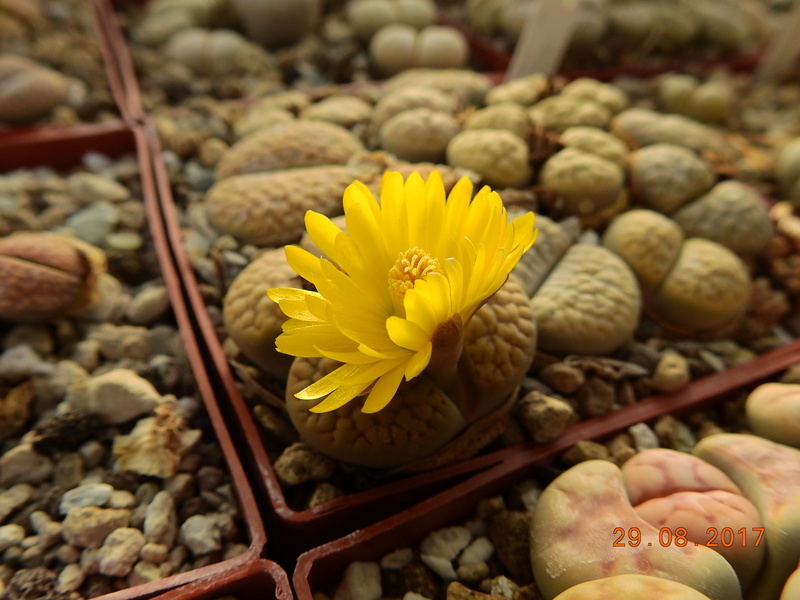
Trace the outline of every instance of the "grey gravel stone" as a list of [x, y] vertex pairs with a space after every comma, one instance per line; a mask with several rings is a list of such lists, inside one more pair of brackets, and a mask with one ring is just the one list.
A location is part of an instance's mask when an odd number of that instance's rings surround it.
[[522, 424], [534, 441], [541, 443], [549, 442], [559, 436], [568, 425], [577, 420], [578, 417], [571, 405], [564, 401], [544, 394], [538, 391], [531, 391], [519, 400], [519, 411]]
[[67, 491], [63, 494], [59, 509], [60, 514], [66, 515], [72, 508], [77, 507], [95, 506], [102, 507], [109, 501], [114, 488], [110, 485], [106, 483], [88, 483]]
[[74, 213], [66, 219], [64, 225], [75, 232], [76, 236], [89, 243], [98, 246], [102, 245], [106, 237], [113, 229], [119, 221], [118, 209], [110, 202], [101, 200], [93, 203]]
[[638, 423], [628, 428], [628, 432], [632, 437], [636, 450], [641, 452], [647, 449], [656, 448], [660, 447], [658, 437], [652, 429], [645, 423]]
[[98, 551], [99, 572], [105, 575], [117, 577], [124, 577], [129, 573], [138, 559], [140, 551], [146, 542], [144, 534], [138, 529], [126, 527], [116, 529], [109, 534]]
[[486, 536], [482, 536], [475, 539], [463, 550], [458, 559], [458, 563], [462, 566], [467, 565], [484, 562], [488, 561], [495, 551], [493, 543]]
[[77, 172], [66, 178], [66, 190], [69, 195], [82, 204], [86, 205], [96, 201], [105, 200], [112, 202], [119, 202], [130, 198], [130, 192], [126, 186], [109, 178], [88, 172]]
[[62, 592], [72, 592], [78, 589], [83, 584], [85, 577], [83, 570], [79, 564], [75, 563], [71, 563], [64, 566], [58, 576], [58, 589]]
[[6, 525], [0, 526], [0, 551], [4, 551], [11, 546], [19, 545], [25, 537], [25, 529], [21, 525], [15, 524], [10, 524]]
[[226, 532], [231, 530], [233, 526], [230, 516], [221, 514], [209, 514], [207, 515], [194, 515], [185, 520], [180, 529], [180, 538], [184, 545], [195, 555], [203, 555], [222, 548], [222, 539]]
[[139, 553], [141, 559], [146, 562], [159, 564], [165, 561], [169, 554], [169, 547], [166, 545], [157, 543], [147, 542], [142, 548]]
[[148, 325], [160, 319], [165, 313], [170, 306], [170, 301], [167, 289], [162, 285], [156, 285], [144, 289], [134, 296], [128, 306], [126, 313], [126, 317], [130, 323], [137, 325]]
[[33, 486], [26, 483], [21, 483], [12, 486], [0, 492], [0, 523], [4, 522], [12, 512], [25, 504], [33, 496], [34, 490]]
[[332, 475], [336, 465], [333, 460], [303, 443], [295, 443], [285, 449], [274, 463], [273, 468], [278, 479], [286, 485], [292, 486], [307, 482], [327, 479]]
[[443, 557], [424, 554], [420, 554], [420, 559], [422, 562], [444, 581], [455, 581], [458, 577], [451, 561]]
[[63, 522], [63, 535], [66, 541], [73, 545], [86, 548], [99, 548], [109, 533], [119, 528], [128, 526], [130, 518], [130, 510], [93, 507], [77, 507], [70, 510]]
[[89, 381], [87, 389], [88, 395], [88, 410], [99, 415], [104, 422], [112, 424], [122, 423], [151, 412], [161, 401], [161, 396], [150, 382], [129, 369], [116, 369], [105, 374], [94, 377]]
[[37, 373], [42, 363], [42, 358], [30, 346], [23, 344], [6, 349], [0, 356], [0, 380], [11, 382], [18, 382], [28, 378]]
[[436, 530], [427, 535], [420, 543], [420, 550], [422, 554], [439, 557], [449, 560], [453, 560], [470, 542], [472, 538], [470, 531], [465, 527], [459, 525]]
[[49, 478], [54, 471], [54, 463], [49, 457], [37, 452], [30, 443], [23, 443], [7, 451], [0, 459], [0, 484], [5, 485], [20, 483], [39, 483]]
[[159, 491], [147, 506], [144, 522], [144, 535], [149, 543], [162, 544], [169, 548], [174, 545], [178, 530], [176, 507], [174, 497], [167, 491]]
[[149, 329], [144, 327], [129, 325], [115, 325], [104, 323], [92, 327], [88, 334], [88, 339], [99, 340], [101, 353], [107, 360], [114, 361], [126, 358], [146, 361], [150, 358], [153, 352]]

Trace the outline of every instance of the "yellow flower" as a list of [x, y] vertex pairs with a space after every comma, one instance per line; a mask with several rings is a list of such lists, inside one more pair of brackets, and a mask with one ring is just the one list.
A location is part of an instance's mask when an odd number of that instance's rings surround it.
[[447, 199], [440, 174], [435, 171], [425, 181], [415, 172], [405, 182], [399, 173], [385, 173], [381, 183], [379, 204], [365, 184], [356, 181], [345, 190], [343, 201], [347, 234], [325, 216], [308, 210], [304, 222], [311, 239], [333, 262], [317, 257], [296, 246], [286, 246], [286, 259], [296, 272], [315, 286], [316, 292], [290, 288], [271, 289], [267, 293], [289, 318], [275, 344], [280, 352], [300, 357], [327, 357], [345, 364], [296, 394], [296, 398], [311, 400], [328, 396], [311, 410], [324, 413], [340, 407], [357, 396], [368, 393], [361, 411], [373, 414], [388, 405], [402, 381], [417, 377], [436, 357], [437, 335], [458, 330], [459, 344], [462, 328], [479, 307], [501, 288], [512, 268], [535, 240], [534, 215], [530, 212], [510, 222], [499, 195], [484, 186], [471, 201], [473, 185], [465, 176], [455, 185]]

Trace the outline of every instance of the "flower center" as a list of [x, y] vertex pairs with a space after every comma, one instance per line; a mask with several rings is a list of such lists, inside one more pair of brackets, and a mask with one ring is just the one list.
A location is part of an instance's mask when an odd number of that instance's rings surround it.
[[422, 279], [424, 280], [429, 273], [436, 272], [441, 273], [439, 262], [420, 248], [415, 247], [399, 253], [396, 262], [389, 271], [388, 278], [389, 287], [398, 299], [402, 300], [408, 290], [413, 288], [416, 281]]

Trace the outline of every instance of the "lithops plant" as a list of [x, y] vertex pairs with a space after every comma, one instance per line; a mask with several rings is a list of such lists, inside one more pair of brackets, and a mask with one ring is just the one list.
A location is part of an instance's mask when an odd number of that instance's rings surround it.
[[425, 87], [438, 90], [455, 98], [460, 102], [466, 105], [481, 105], [492, 86], [490, 79], [484, 74], [462, 69], [436, 69], [414, 68], [402, 72], [386, 81], [384, 85], [384, 92], [388, 94], [398, 89], [408, 87]]
[[283, 378], [287, 376], [293, 357], [277, 352], [274, 341], [280, 333], [282, 324], [287, 320], [277, 305], [268, 298], [264, 290], [271, 287], [293, 287], [298, 289], [302, 288], [302, 280], [286, 261], [284, 248], [273, 248], [265, 251], [252, 261], [233, 281], [226, 294], [223, 309], [223, 320], [227, 332], [243, 353], [268, 374]]
[[218, 180], [234, 175], [291, 168], [325, 165], [345, 164], [354, 154], [364, 149], [363, 143], [352, 133], [346, 129], [333, 123], [302, 121], [291, 121], [260, 129], [236, 143], [222, 156], [217, 165], [215, 173]]
[[785, 583], [800, 561], [800, 450], [764, 439], [753, 435], [721, 433], [704, 437], [695, 447], [691, 453], [720, 469], [733, 480], [742, 492], [757, 507], [764, 526], [763, 541], [766, 545], [767, 556], [764, 565], [750, 591], [748, 598], [754, 600], [764, 600], [778, 598]]
[[515, 103], [508, 102], [495, 104], [482, 108], [468, 115], [464, 121], [463, 126], [464, 130], [481, 129], [496, 129], [509, 131], [524, 140], [528, 140], [533, 130], [533, 124], [526, 110], [521, 106]]
[[226, 10], [228, 0], [155, 0], [146, 4], [146, 12], [144, 18], [136, 24], [132, 31], [132, 36], [134, 40], [140, 43], [153, 46], [159, 46], [168, 40], [171, 36], [179, 31], [193, 27], [207, 28], [220, 19]]
[[569, 248], [537, 289], [532, 293], [531, 306], [538, 328], [538, 347], [544, 351], [561, 355], [574, 353], [607, 355], [630, 339], [639, 320], [641, 309], [641, 294], [635, 277], [626, 264], [617, 256], [603, 247], [587, 244], [576, 244]]
[[784, 383], [767, 383], [759, 386], [748, 395], [745, 405], [745, 413], [748, 425], [755, 434], [778, 443], [800, 448], [800, 385]]
[[341, 193], [358, 175], [359, 169], [344, 165], [324, 165], [235, 175], [220, 180], [209, 189], [205, 198], [205, 204], [210, 223], [220, 232], [232, 235], [238, 240], [245, 243], [255, 243], [263, 246], [285, 243], [299, 237], [303, 229], [303, 216], [307, 210], [314, 210], [329, 216], [341, 214]]
[[288, 3], [277, 0], [231, 0], [236, 17], [246, 33], [248, 38], [269, 49], [275, 49], [289, 46], [298, 42], [306, 35], [312, 32], [320, 20], [322, 7], [322, 0], [298, 0]]
[[[316, 245], [286, 247], [287, 262], [319, 291], [307, 292], [291, 280], [268, 292], [290, 320], [275, 314], [268, 320], [247, 306], [254, 297], [263, 298], [262, 274], [283, 272], [287, 271], [271, 252], [243, 271], [231, 287], [223, 312], [230, 335], [247, 354], [257, 353], [271, 330], [283, 323], [283, 333], [277, 339], [278, 350], [297, 357], [290, 368], [287, 383], [287, 411], [304, 439], [319, 450], [342, 460], [373, 467], [415, 469], [431, 468], [472, 454], [502, 432], [514, 394], [533, 357], [536, 331], [527, 295], [514, 277], [498, 276], [486, 290], [475, 276], [468, 287], [454, 287], [440, 312], [438, 297], [471, 268], [471, 257], [451, 245], [443, 249], [438, 227], [428, 227], [442, 217], [442, 228], [467, 227], [464, 237], [454, 238], [454, 245], [485, 234], [487, 228], [500, 230], [512, 257], [489, 268], [509, 270], [535, 237], [530, 212], [508, 223], [498, 197], [485, 187], [470, 204], [472, 185], [466, 177], [458, 180], [446, 203], [443, 179], [437, 170], [424, 182], [418, 173], [412, 173], [405, 184], [399, 172], [385, 175], [380, 189], [382, 201], [379, 206], [363, 181], [352, 184], [343, 195], [347, 235], [319, 213], [307, 212], [306, 225]], [[362, 279], [366, 258], [374, 269], [388, 269], [388, 283]], [[340, 325], [364, 342], [348, 351], [346, 338], [337, 343], [334, 328]], [[380, 244], [413, 245], [399, 256], [389, 251], [384, 267], [375, 262], [385, 253]], [[314, 323], [325, 323], [317, 298], [339, 315], [321, 330]], [[318, 318], [295, 310], [299, 302], [313, 302]], [[373, 211], [371, 238], [362, 239], [369, 231], [365, 210]], [[357, 244], [372, 240], [366, 255], [357, 250]], [[477, 304], [468, 299], [475, 293], [487, 299]], [[302, 348], [311, 339], [321, 352]], [[359, 287], [342, 296], [350, 281]], [[490, 207], [491, 216], [473, 213]], [[252, 359], [259, 364], [272, 364], [268, 359]], [[358, 360], [362, 347], [371, 353]], [[471, 213], [469, 219], [456, 213], [463, 210]], [[433, 257], [420, 248], [432, 248]], [[422, 196], [430, 202], [415, 202]], [[384, 327], [389, 337], [382, 341]]]
[[531, 361], [536, 337], [536, 330], [527, 299], [518, 282], [512, 276], [495, 296], [480, 309], [464, 330], [464, 343], [461, 367], [469, 376], [472, 387], [468, 394], [445, 388], [435, 378], [424, 374], [401, 385], [392, 401], [385, 409], [373, 414], [363, 412], [360, 402], [352, 402], [330, 413], [310, 412], [308, 402], [296, 399], [295, 394], [334, 370], [340, 364], [326, 359], [296, 358], [288, 375], [286, 394], [287, 408], [291, 419], [304, 441], [328, 455], [346, 462], [376, 468], [399, 468], [403, 470], [415, 470], [435, 468], [471, 456], [504, 431], [509, 399]]
[[668, 111], [682, 114], [702, 122], [717, 123], [726, 121], [731, 115], [733, 111], [736, 92], [733, 82], [729, 79], [719, 78], [711, 79], [702, 83], [691, 75], [681, 74], [670, 74], [662, 77], [658, 84], [658, 99], [661, 106]]
[[[571, 587], [583, 582], [624, 574], [635, 574], [655, 576], [685, 584], [715, 600], [742, 599], [740, 586], [736, 573], [724, 557], [704, 545], [664, 545], [659, 536], [659, 530], [638, 515], [631, 504], [622, 471], [610, 461], [590, 460], [570, 468], [548, 485], [537, 502], [530, 531], [530, 547], [532, 567], [537, 585], [545, 598], [551, 599]], [[638, 538], [639, 544], [628, 544], [630, 534]]]
[[310, 105], [303, 109], [299, 115], [301, 119], [325, 121], [353, 130], [357, 127], [361, 127], [370, 122], [373, 108], [370, 103], [356, 96], [341, 95], [337, 94]]
[[458, 103], [455, 98], [439, 90], [426, 87], [409, 86], [400, 88], [389, 92], [382, 95], [375, 105], [371, 115], [370, 126], [369, 130], [371, 139], [375, 138], [381, 127], [386, 121], [404, 111], [416, 108], [424, 108], [454, 116], [458, 108]]
[[257, 62], [267, 69], [269, 65], [269, 59], [263, 49], [249, 41], [239, 33], [231, 30], [208, 30], [200, 28], [186, 28], [172, 35], [164, 46], [166, 56], [184, 65], [200, 76], [211, 76], [240, 71], [245, 68], [252, 69]]
[[647, 108], [634, 107], [625, 109], [613, 117], [609, 125], [609, 131], [622, 140], [632, 149], [636, 149], [653, 144], [663, 143], [686, 147], [700, 154], [706, 153], [724, 160], [734, 161], [740, 157], [740, 152], [727, 141], [721, 131], [682, 115], [674, 114], [662, 114]]
[[582, 217], [592, 216], [614, 205], [619, 210], [625, 206], [627, 199], [627, 191], [625, 187], [625, 172], [618, 164], [592, 153], [587, 152], [575, 147], [568, 147], [551, 156], [544, 164], [539, 175], [539, 182], [546, 190], [556, 193], [561, 201], [560, 209], [567, 215], [576, 215]]
[[744, 314], [750, 294], [750, 278], [746, 266], [732, 251], [712, 241], [700, 238], [685, 239], [683, 233], [675, 222], [656, 212], [644, 209], [638, 209], [623, 213], [613, 220], [603, 235], [603, 244], [623, 259], [635, 273], [642, 287], [645, 309], [661, 323], [679, 331], [691, 332], [695, 335], [713, 335], [719, 331], [734, 327]]
[[0, 123], [17, 126], [31, 124], [49, 115], [56, 106], [68, 103], [71, 98], [78, 99], [84, 86], [81, 82], [69, 78], [58, 72], [40, 65], [33, 61], [23, 57], [9, 54], [0, 54]]
[[690, 200], [696, 198], [711, 188], [716, 178], [710, 164], [688, 148], [672, 144], [658, 143], [635, 150], [629, 154], [629, 177], [633, 197], [647, 207], [666, 214], [671, 213]]
[[536, 220], [541, 233], [539, 240], [520, 260], [513, 272], [531, 299], [531, 307], [537, 321], [539, 349], [557, 355], [597, 353], [601, 355], [611, 353], [631, 338], [640, 318], [641, 310], [641, 292], [635, 277], [624, 261], [604, 248], [588, 243], [577, 243], [581, 232], [580, 222], [574, 216], [559, 223], [541, 215]]
[[367, 42], [381, 29], [391, 24], [403, 24], [411, 26], [418, 30], [433, 24], [437, 7], [432, 0], [348, 0], [345, 13], [347, 20], [353, 29], [357, 37]]
[[487, 105], [503, 103], [511, 103], [518, 104], [525, 107], [533, 105], [542, 98], [547, 95], [551, 88], [551, 83], [548, 77], [542, 74], [535, 74], [522, 77], [498, 84], [491, 89], [486, 96], [485, 101]]
[[461, 131], [451, 139], [446, 150], [446, 161], [450, 166], [472, 170], [480, 174], [486, 183], [496, 188], [513, 187], [521, 187], [528, 183], [533, 173], [528, 157], [528, 146], [521, 138], [507, 130], [497, 129], [476, 129]]
[[756, 508], [724, 473], [711, 465], [689, 454], [667, 449], [658, 448], [646, 450], [635, 455], [623, 464], [621, 468], [629, 498], [637, 514], [660, 531], [666, 528], [673, 535], [685, 538], [686, 543], [708, 546], [721, 554], [734, 567], [743, 590], [748, 591], [755, 579], [766, 556], [766, 544], [747, 543], [747, 538], [740, 539], [743, 531], [757, 533], [763, 524]]
[[390, 118], [383, 123], [378, 133], [380, 147], [402, 160], [413, 162], [443, 162], [449, 142], [462, 129], [456, 117], [448, 113], [421, 107], [404, 111]]
[[675, 581], [655, 576], [635, 574], [623, 574], [581, 583], [566, 590], [558, 595], [554, 600], [639, 600], [643, 598], [657, 598], [661, 600], [709, 600], [707, 596], [693, 588]]
[[102, 250], [80, 240], [58, 234], [34, 232], [20, 232], [0, 239], [0, 280], [4, 283], [0, 288], [0, 319], [15, 321], [41, 321], [58, 317], [77, 315], [91, 308], [97, 301], [96, 282], [106, 268], [106, 259]]
[[530, 112], [531, 119], [537, 124], [548, 130], [560, 131], [573, 126], [591, 126], [603, 129], [607, 128], [612, 117], [612, 112], [605, 106], [595, 100], [583, 98], [576, 95], [555, 95], [543, 99], [531, 107]]
[[626, 169], [629, 149], [619, 138], [605, 131], [594, 127], [575, 126], [565, 129], [558, 137], [558, 142], [566, 147], [575, 148], [598, 156]]
[[764, 201], [759, 193], [749, 185], [734, 180], [726, 180], [716, 184], [710, 191], [674, 212], [670, 216], [683, 230], [688, 237], [702, 237], [716, 242], [740, 255], [758, 255], [769, 247], [775, 232]]
[[458, 69], [465, 66], [469, 57], [469, 49], [464, 35], [453, 28], [431, 25], [418, 32], [413, 26], [396, 23], [386, 26], [374, 35], [369, 44], [369, 54], [371, 63], [376, 71], [383, 76], [390, 76], [411, 68]]

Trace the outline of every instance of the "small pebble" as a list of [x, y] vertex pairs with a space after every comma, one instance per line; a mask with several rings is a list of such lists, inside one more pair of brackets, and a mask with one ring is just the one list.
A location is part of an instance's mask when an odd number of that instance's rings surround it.
[[393, 551], [383, 556], [380, 561], [380, 565], [382, 569], [400, 571], [413, 561], [414, 557], [413, 549], [405, 547]]
[[645, 423], [638, 423], [628, 428], [627, 432], [631, 435], [635, 447], [637, 451], [642, 452], [647, 449], [660, 448], [658, 437], [654, 431]]
[[74, 507], [81, 507], [92, 506], [101, 507], [105, 505], [109, 500], [113, 491], [113, 486], [103, 483], [88, 483], [67, 491], [63, 494], [59, 509], [60, 514], [65, 515]]
[[682, 355], [672, 350], [665, 350], [662, 354], [657, 364], [651, 377], [651, 382], [655, 390], [662, 392], [670, 392], [681, 388], [688, 384], [691, 380], [691, 375], [688, 362]]
[[421, 553], [426, 555], [444, 558], [449, 561], [455, 559], [462, 550], [470, 543], [472, 536], [468, 529], [462, 526], [454, 526], [433, 531], [421, 541], [420, 546]]
[[140, 530], [128, 527], [122, 527], [110, 532], [98, 551], [99, 570], [102, 574], [115, 577], [124, 577], [131, 571], [145, 542], [144, 536]]
[[349, 564], [345, 570], [335, 592], [333, 600], [378, 600], [382, 594], [380, 567], [377, 563], [356, 561]]

